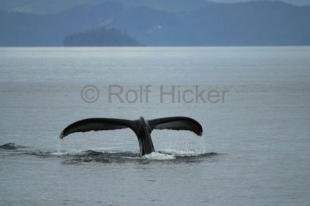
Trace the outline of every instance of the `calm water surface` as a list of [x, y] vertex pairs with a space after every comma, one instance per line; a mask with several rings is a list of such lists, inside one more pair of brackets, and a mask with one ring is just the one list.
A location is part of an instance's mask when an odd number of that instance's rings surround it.
[[[309, 205], [310, 199], [310, 60], [310, 47], [225, 47], [211, 48], [0, 48], [0, 153], [0, 205], [237, 205]], [[153, 131], [152, 136], [157, 152], [148, 157], [139, 157], [137, 137], [129, 130], [94, 132], [71, 135], [63, 141], [58, 140], [59, 133], [68, 124], [79, 119], [90, 117], [109, 117], [135, 119], [142, 115], [147, 119], [165, 116], [185, 115], [193, 117], [203, 124], [204, 134], [200, 138], [189, 132], [165, 131]], [[203, 90], [227, 91], [224, 99], [218, 102], [173, 102], [168, 98], [164, 103], [160, 102], [161, 86], [168, 90], [174, 86], [182, 91], [198, 87]], [[122, 87], [124, 91], [137, 90], [142, 86], [151, 85], [149, 102], [108, 101], [108, 90], [111, 85]], [[99, 90], [97, 102], [87, 103], [81, 97], [81, 92], [86, 85], [94, 86]]]

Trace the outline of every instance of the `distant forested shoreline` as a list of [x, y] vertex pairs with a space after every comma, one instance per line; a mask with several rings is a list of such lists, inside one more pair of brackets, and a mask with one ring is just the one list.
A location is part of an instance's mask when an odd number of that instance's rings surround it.
[[[73, 1], [68, 5], [62, 7], [60, 1], [49, 11], [51, 4], [46, 5], [45, 13], [41, 13], [32, 7], [30, 3], [26, 6], [16, 4], [15, 9], [6, 9], [0, 6], [0, 46], [123, 46], [135, 46], [139, 45], [156, 46], [267, 46], [290, 45], [310, 45], [310, 28], [309, 24], [310, 14], [310, 6], [298, 6], [278, 1], [257, 1], [234, 3], [219, 3], [203, 0], [148, 0], [134, 1], [116, 0], [110, 1], [104, 0], [100, 1], [83, 0], [83, 5]], [[40, 8], [47, 4], [42, 1]]]

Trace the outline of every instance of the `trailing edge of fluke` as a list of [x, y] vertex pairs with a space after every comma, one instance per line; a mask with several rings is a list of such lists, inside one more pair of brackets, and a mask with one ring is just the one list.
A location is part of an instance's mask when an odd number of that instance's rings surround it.
[[146, 120], [141, 116], [140, 119], [136, 120], [117, 119], [111, 118], [92, 118], [80, 120], [69, 125], [61, 132], [60, 137], [62, 139], [67, 136], [73, 133], [79, 132], [83, 132], [105, 130], [111, 130], [118, 129], [129, 128], [134, 131], [138, 139], [139, 143], [140, 150], [140, 154], [143, 155], [151, 153], [155, 151], [151, 137], [151, 133], [153, 129], [161, 129], [182, 130], [186, 130], [191, 131], [200, 136], [201, 136], [203, 131], [202, 127], [199, 122], [191, 118], [187, 117], [170, 117], [154, 119], [150, 120]]

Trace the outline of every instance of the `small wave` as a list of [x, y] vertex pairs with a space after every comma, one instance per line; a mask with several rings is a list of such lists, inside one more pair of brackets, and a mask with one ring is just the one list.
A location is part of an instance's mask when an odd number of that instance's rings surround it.
[[72, 163], [93, 162], [110, 163], [115, 162], [127, 162], [132, 160], [136, 160], [140, 158], [139, 154], [130, 152], [104, 152], [91, 150], [87, 150], [87, 151], [78, 152], [64, 154], [60, 157], [64, 159], [64, 163]]
[[218, 155], [218, 153], [210, 152], [212, 153], [196, 153], [193, 151], [181, 151], [175, 150], [163, 151], [159, 151], [148, 154], [141, 157], [138, 152], [122, 151], [110, 151], [112, 150], [104, 151], [93, 150], [81, 151], [52, 151], [33, 149], [33, 148], [17, 145], [14, 143], [8, 143], [0, 146], [0, 154], [7, 156], [8, 155], [29, 155], [34, 156], [40, 158], [60, 158], [64, 164], [72, 164], [92, 162], [109, 163], [124, 163], [129, 162], [148, 163], [154, 161], [177, 162], [197, 162], [212, 158]]
[[27, 148], [24, 146], [17, 145], [14, 143], [5, 143], [7, 144], [0, 145], [0, 149], [7, 150], [16, 150], [20, 148]]

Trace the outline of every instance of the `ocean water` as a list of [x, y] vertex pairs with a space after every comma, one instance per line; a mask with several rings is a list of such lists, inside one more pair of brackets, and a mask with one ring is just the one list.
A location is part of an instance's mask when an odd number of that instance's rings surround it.
[[[310, 197], [310, 47], [270, 47], [142, 48], [0, 48], [0, 205], [239, 205], [309, 205]], [[60, 141], [58, 137], [62, 129], [76, 120], [92, 117], [106, 117], [138, 119], [141, 115], [148, 119], [169, 116], [190, 116], [202, 124], [204, 131], [202, 138], [186, 131], [153, 130], [152, 136], [156, 152], [140, 158], [137, 139], [129, 129], [73, 134]]]

